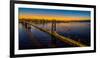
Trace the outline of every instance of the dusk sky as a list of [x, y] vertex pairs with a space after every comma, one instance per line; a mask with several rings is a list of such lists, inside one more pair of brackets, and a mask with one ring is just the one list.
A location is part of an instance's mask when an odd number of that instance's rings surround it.
[[[36, 8], [19, 8], [19, 15], [20, 15], [20, 17], [24, 17], [24, 18], [30, 17], [33, 18], [34, 17], [35, 18], [39, 17], [40, 18], [43, 17], [43, 16], [50, 19], [50, 16], [53, 18], [54, 16], [56, 16], [56, 18], [58, 17], [60, 19], [62, 18], [63, 19], [71, 17], [70, 18], [74, 18], [74, 19], [77, 18], [77, 19], [84, 18], [84, 19], [89, 19], [90, 18], [90, 11], [80, 11], [80, 10], [56, 10], [56, 9], [36, 9]], [[59, 17], [59, 16], [61, 16]], [[60, 18], [60, 17], [62, 17]]]

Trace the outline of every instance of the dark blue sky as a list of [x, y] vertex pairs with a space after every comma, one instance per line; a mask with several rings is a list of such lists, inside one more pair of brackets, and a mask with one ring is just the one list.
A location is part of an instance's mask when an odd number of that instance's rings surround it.
[[90, 11], [86, 11], [74, 10], [64, 10], [50, 9], [43, 9], [29, 8], [19, 8], [19, 14], [43, 14], [47, 15], [45, 14], [50, 15], [54, 15], [67, 16], [79, 16], [90, 17]]

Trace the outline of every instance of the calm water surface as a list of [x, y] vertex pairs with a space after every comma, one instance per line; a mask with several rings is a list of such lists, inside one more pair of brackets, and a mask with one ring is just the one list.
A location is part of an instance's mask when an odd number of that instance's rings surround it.
[[[19, 49], [33, 49], [48, 48], [53, 48], [68, 47], [76, 47], [71, 45], [70, 45], [60, 41], [61, 40], [54, 39], [54, 37], [52, 37], [48, 34], [45, 32], [41, 31], [33, 26], [26, 24], [19, 23]], [[68, 37], [74, 40], [79, 41], [89, 46], [90, 46], [90, 22], [70, 22], [66, 23], [56, 23], [56, 27], [55, 28], [57, 33], [63, 36]], [[52, 23], [46, 23], [44, 24], [36, 24], [38, 27], [49, 30], [51, 31], [52, 29]]]

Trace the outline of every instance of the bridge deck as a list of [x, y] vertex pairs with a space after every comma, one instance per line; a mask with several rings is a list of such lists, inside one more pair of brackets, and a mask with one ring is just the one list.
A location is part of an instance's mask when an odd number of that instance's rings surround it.
[[71, 39], [72, 38], [65, 37], [60, 35], [54, 31], [55, 32], [50, 32], [50, 31], [36, 26], [35, 24], [29, 22], [25, 22], [27, 23], [42, 31], [47, 33], [51, 35], [57, 39], [58, 39], [63, 42], [74, 46], [85, 47], [86, 47], [86, 45], [82, 43]]

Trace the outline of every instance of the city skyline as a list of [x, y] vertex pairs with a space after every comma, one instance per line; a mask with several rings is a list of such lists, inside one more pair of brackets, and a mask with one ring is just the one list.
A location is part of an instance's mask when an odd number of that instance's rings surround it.
[[29, 8], [19, 8], [19, 19], [33, 19], [31, 20], [36, 19], [40, 19], [38, 20], [42, 19], [51, 20], [55, 20], [53, 19], [60, 21], [72, 21], [75, 20], [73, 21], [77, 20], [75, 21], [79, 20], [77, 21], [86, 20], [90, 20], [90, 11], [86, 11], [72, 10], [63, 10], [49, 9], [43, 9]]

